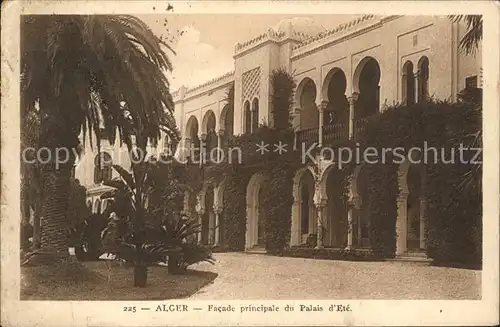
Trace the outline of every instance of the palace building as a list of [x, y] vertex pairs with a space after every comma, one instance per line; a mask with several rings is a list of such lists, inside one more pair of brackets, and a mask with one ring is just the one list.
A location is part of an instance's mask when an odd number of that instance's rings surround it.
[[[467, 55], [459, 50], [459, 42], [465, 32], [465, 26], [444, 16], [379, 16], [367, 15], [329, 30], [320, 30], [289, 21], [283, 21], [263, 34], [236, 44], [234, 50], [234, 70], [190, 89], [183, 87], [173, 93], [177, 124], [182, 136], [180, 147], [188, 148], [204, 141], [220, 148], [229, 136], [250, 133], [261, 123], [273, 125], [270, 111], [272, 90], [271, 73], [277, 69], [285, 69], [294, 77], [297, 87], [294, 94], [293, 125], [298, 142], [309, 144], [342, 138], [355, 140], [366, 118], [396, 103], [412, 104], [429, 97], [454, 101], [458, 93], [467, 86], [481, 86], [481, 49], [474, 55]], [[338, 184], [327, 163], [320, 168], [320, 176], [314, 177], [312, 168], [305, 166], [297, 171], [293, 180], [294, 203], [291, 210], [291, 226], [290, 245], [303, 245], [309, 236], [324, 228], [324, 235], [318, 238], [317, 246], [337, 248], [365, 248], [369, 246], [365, 202], [360, 194], [365, 186], [362, 166], [355, 168], [349, 187], [350, 201], [354, 205], [341, 214], [333, 185]], [[422, 251], [425, 246], [424, 224], [425, 198], [420, 191], [423, 175], [420, 168], [403, 162], [398, 175], [400, 191], [398, 203], [396, 254]], [[86, 152], [76, 167], [76, 176], [88, 189], [88, 205], [96, 212], [102, 212], [106, 205], [99, 197], [107, 188], [101, 182], [115, 176], [109, 164], [99, 164], [98, 156], [120, 158], [119, 164], [128, 166], [126, 150], [103, 141], [100, 154], [86, 146]], [[218, 246], [221, 241], [219, 221], [223, 208], [224, 181], [217, 185], [204, 185], [200, 194], [185, 195], [198, 197], [198, 205], [185, 210], [197, 210], [207, 229], [199, 238], [200, 242]], [[246, 233], [245, 246], [247, 250], [263, 247], [262, 226], [263, 213], [259, 209], [259, 191], [266, 177], [257, 172], [250, 180], [247, 187]], [[172, 149], [168, 137], [163, 137], [156, 148], [149, 149], [155, 155]], [[234, 108], [228, 105], [228, 89], [234, 85]], [[351, 228], [339, 222], [338, 216], [345, 216]], [[178, 158], [187, 155], [177, 151]]]

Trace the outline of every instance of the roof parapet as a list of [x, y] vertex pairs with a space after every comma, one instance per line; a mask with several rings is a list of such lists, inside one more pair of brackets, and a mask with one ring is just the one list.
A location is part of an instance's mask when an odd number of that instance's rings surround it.
[[209, 80], [203, 83], [193, 87], [189, 88], [182, 86], [176, 91], [172, 93], [174, 100], [181, 100], [185, 98], [185, 96], [191, 95], [191, 94], [199, 92], [207, 88], [207, 89], [211, 88], [215, 84], [222, 82], [227, 82], [231, 81], [234, 77], [234, 70]]
[[333, 35], [342, 33], [343, 32], [352, 31], [356, 30], [354, 28], [367, 21], [375, 19], [375, 15], [365, 15], [361, 17], [343, 24], [341, 24], [336, 27], [325, 32], [320, 33], [315, 36], [306, 39], [301, 42], [292, 49], [295, 50], [302, 48], [307, 45], [320, 40], [324, 39]]
[[286, 31], [276, 31], [271, 28], [269, 28], [267, 32], [245, 42], [236, 44], [234, 54], [235, 56], [250, 49], [258, 46], [264, 43], [269, 41], [279, 43], [289, 39], [293, 40], [297, 42], [301, 42], [310, 37], [304, 33], [293, 31], [292, 27], [289, 25]]

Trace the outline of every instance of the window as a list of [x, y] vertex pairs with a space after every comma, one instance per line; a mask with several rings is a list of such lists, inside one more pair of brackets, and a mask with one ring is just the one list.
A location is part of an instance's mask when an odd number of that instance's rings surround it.
[[252, 108], [252, 132], [254, 132], [258, 129], [259, 119], [259, 103], [257, 98], [256, 97], [253, 101]]
[[473, 88], [477, 88], [478, 86], [478, 79], [477, 75], [475, 76], [471, 76], [466, 78], [465, 81], [465, 87], [468, 89]]
[[415, 103], [415, 80], [413, 71], [414, 67], [411, 61], [407, 61], [403, 66], [402, 87], [403, 99], [403, 103], [407, 105], [411, 105]]
[[112, 160], [110, 155], [106, 152], [102, 152], [96, 156], [94, 163], [94, 183], [97, 184], [110, 181], [112, 176]]
[[424, 101], [428, 99], [429, 97], [429, 73], [429, 59], [425, 56], [424, 56], [419, 60], [418, 67], [418, 101]]
[[247, 102], [245, 102], [244, 109], [245, 127], [245, 133], [251, 133], [252, 123], [252, 117], [250, 108], [250, 104], [247, 100]]

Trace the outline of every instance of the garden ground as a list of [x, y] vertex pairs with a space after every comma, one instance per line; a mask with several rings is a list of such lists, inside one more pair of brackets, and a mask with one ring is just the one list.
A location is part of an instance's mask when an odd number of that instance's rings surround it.
[[214, 253], [217, 262], [214, 266], [204, 263], [193, 266], [193, 269], [217, 272], [218, 276], [210, 285], [203, 288], [190, 298], [198, 300], [261, 299], [397, 299], [480, 299], [481, 289], [481, 271], [473, 270], [431, 266], [427, 263], [405, 262], [394, 261], [376, 262], [337, 261], [279, 257], [256, 254], [234, 253]]
[[21, 300], [75, 300], [79, 301], [92, 300], [158, 300], [188, 297], [204, 286], [211, 282], [218, 275], [212, 272], [188, 270], [187, 274], [177, 275], [169, 275], [166, 267], [149, 267], [147, 286], [143, 288], [133, 287], [133, 268], [120, 265], [117, 261], [100, 261], [83, 263], [84, 269], [76, 262], [63, 267], [21, 267]]

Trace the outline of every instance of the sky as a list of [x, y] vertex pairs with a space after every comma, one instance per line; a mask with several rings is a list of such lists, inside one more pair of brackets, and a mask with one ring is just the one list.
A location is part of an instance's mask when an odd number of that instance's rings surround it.
[[275, 27], [284, 20], [289, 20], [310, 26], [315, 30], [332, 29], [338, 25], [359, 17], [361, 15], [306, 15], [302, 16], [292, 15], [262, 14], [148, 14], [137, 16], [150, 27], [155, 34], [167, 39], [176, 53], [167, 53], [173, 64], [173, 71], [169, 76], [171, 90], [175, 91], [182, 85], [189, 87], [194, 87], [206, 81], [219, 76], [234, 69], [233, 59], [234, 47], [237, 42], [242, 43], [265, 32], [271, 27]]

